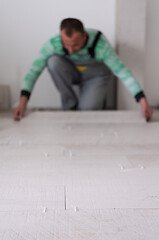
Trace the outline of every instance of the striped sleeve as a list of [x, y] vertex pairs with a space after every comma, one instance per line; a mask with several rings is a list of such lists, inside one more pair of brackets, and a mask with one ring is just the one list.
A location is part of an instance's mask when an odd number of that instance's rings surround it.
[[45, 67], [50, 56], [54, 53], [54, 48], [52, 43], [51, 45], [51, 40], [50, 40], [45, 43], [44, 44], [39, 53], [38, 57], [34, 60], [30, 69], [26, 75], [23, 82], [22, 88], [21, 95], [27, 95], [26, 93], [28, 92], [28, 99], [32, 91], [37, 79], [42, 72]]
[[104, 61], [104, 62], [111, 70], [114, 74], [116, 76], [120, 79], [133, 96], [135, 96], [141, 92], [142, 92], [141, 86], [140, 85], [136, 79], [134, 77], [130, 70], [126, 68], [126, 67], [124, 64], [117, 55], [113, 48], [111, 46], [107, 39], [102, 35], [97, 45], [95, 50], [96, 52], [97, 59]]

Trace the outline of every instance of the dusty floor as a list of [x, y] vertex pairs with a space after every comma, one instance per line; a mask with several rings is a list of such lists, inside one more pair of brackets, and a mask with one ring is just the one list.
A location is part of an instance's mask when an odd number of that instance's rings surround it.
[[40, 112], [29, 112], [21, 122], [14, 122], [11, 117], [11, 113], [0, 113], [0, 240], [104, 240], [108, 239], [115, 240], [159, 240], [159, 231], [159, 112], [155, 111], [152, 122], [146, 123], [139, 112], [110, 111], [100, 112], [50, 112], [46, 111]]

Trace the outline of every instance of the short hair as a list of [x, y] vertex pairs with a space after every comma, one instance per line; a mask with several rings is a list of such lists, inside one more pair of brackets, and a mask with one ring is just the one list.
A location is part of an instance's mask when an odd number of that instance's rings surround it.
[[81, 32], [79, 33], [84, 34], [85, 30], [84, 32], [84, 27], [82, 22], [78, 19], [70, 18], [65, 18], [67, 19], [63, 19], [61, 22], [60, 26], [60, 30], [64, 30], [66, 35], [69, 37], [71, 37], [72, 36], [74, 32]]

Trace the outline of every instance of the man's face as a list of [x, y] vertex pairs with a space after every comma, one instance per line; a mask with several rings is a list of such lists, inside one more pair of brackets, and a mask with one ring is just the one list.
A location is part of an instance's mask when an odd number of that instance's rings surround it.
[[72, 36], [70, 37], [69, 37], [65, 34], [65, 30], [62, 30], [61, 32], [61, 36], [64, 47], [67, 49], [70, 54], [73, 54], [81, 49], [84, 45], [86, 41], [87, 36], [86, 33], [83, 34], [79, 32], [74, 32]]

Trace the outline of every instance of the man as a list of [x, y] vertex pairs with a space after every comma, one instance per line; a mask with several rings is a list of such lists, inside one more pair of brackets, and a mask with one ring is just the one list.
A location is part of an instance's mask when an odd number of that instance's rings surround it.
[[[82, 22], [77, 19], [68, 18], [61, 21], [60, 34], [52, 38], [44, 44], [37, 59], [33, 63], [30, 70], [24, 80], [23, 87], [21, 93], [20, 102], [14, 113], [14, 119], [18, 120], [23, 117], [30, 95], [37, 79], [41, 73], [43, 69], [47, 66], [49, 73], [61, 95], [62, 106], [64, 110], [102, 110], [104, 106], [108, 82], [112, 73], [119, 78], [130, 92], [141, 105], [143, 115], [146, 120], [150, 119], [152, 115], [152, 111], [149, 106], [143, 91], [138, 83], [130, 71], [125, 66], [119, 58], [103, 34], [96, 30], [84, 29]], [[72, 87], [73, 84], [78, 84], [80, 87], [80, 95], [78, 100]]]

